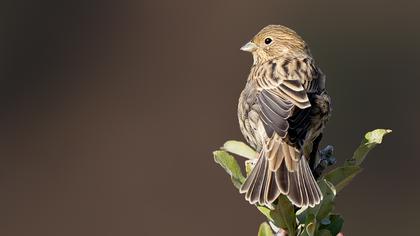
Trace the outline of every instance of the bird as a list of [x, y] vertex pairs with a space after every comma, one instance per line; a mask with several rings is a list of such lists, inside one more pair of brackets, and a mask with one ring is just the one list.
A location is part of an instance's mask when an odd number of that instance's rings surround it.
[[281, 195], [285, 195], [296, 207], [313, 207], [320, 203], [323, 196], [311, 170], [309, 157], [317, 152], [320, 139], [331, 112], [331, 100], [325, 87], [326, 77], [316, 64], [306, 43], [296, 32], [286, 26], [278, 25], [268, 25], [259, 31], [241, 50], [252, 53], [253, 61], [245, 87], [240, 95], [238, 105], [238, 116], [240, 129], [248, 144], [257, 151], [258, 156], [252, 169], [239, 190], [250, 203], [269, 206]]

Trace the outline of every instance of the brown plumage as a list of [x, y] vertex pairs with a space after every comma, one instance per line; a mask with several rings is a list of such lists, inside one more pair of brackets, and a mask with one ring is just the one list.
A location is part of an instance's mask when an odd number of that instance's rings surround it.
[[292, 30], [286, 27], [277, 25], [269, 25], [261, 30], [251, 41], [241, 48], [242, 50], [252, 52], [254, 62], [246, 85], [239, 98], [238, 115], [241, 130], [248, 143], [259, 152], [259, 158], [246, 180], [241, 188], [241, 193], [245, 193], [245, 198], [252, 204], [268, 205], [277, 199], [280, 194], [287, 195], [293, 204], [299, 207], [313, 207], [321, 201], [322, 195], [309, 167], [308, 160], [310, 153], [316, 148], [313, 144], [316, 138], [320, 136], [330, 113], [330, 99], [325, 89], [325, 77], [315, 63], [305, 42]]

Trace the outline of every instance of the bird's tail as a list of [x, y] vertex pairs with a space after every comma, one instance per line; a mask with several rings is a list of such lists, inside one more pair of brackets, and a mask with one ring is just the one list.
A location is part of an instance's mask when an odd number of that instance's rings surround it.
[[305, 157], [301, 156], [294, 171], [289, 171], [286, 165], [286, 161], [282, 161], [279, 167], [274, 171], [269, 168], [269, 162], [263, 150], [262, 151], [256, 164], [242, 186], [240, 190], [241, 193], [245, 193], [245, 198], [252, 204], [268, 205], [275, 201], [279, 196], [281, 194], [286, 195], [293, 204], [299, 207], [313, 207], [319, 203], [322, 199], [322, 194], [315, 180]]

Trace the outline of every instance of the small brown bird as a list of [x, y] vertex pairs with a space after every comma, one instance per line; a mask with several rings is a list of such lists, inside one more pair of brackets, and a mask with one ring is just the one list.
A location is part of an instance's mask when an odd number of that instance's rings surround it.
[[251, 204], [269, 205], [278, 198], [280, 194], [286, 195], [294, 205], [301, 207], [314, 206], [322, 200], [322, 194], [308, 164], [311, 153], [317, 152], [319, 140], [330, 113], [330, 100], [325, 88], [325, 76], [315, 64], [307, 45], [297, 33], [286, 27], [278, 25], [269, 25], [261, 30], [253, 39], [241, 48], [241, 50], [251, 52], [254, 60], [246, 85], [239, 98], [238, 115], [241, 131], [249, 144], [257, 150], [259, 154], [258, 160], [240, 190]]

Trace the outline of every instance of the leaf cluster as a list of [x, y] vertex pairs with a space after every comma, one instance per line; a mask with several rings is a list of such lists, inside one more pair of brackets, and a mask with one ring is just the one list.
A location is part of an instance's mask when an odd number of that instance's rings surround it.
[[[268, 221], [261, 224], [259, 229], [258, 236], [273, 236], [281, 229], [287, 231], [288, 236], [335, 236], [341, 231], [344, 221], [342, 217], [334, 212], [334, 201], [336, 196], [344, 187], [348, 185], [355, 176], [362, 171], [361, 165], [365, 159], [370, 150], [382, 142], [383, 137], [392, 131], [385, 129], [377, 129], [366, 134], [360, 145], [355, 151], [352, 157], [345, 161], [343, 165], [336, 168], [321, 176], [317, 181], [324, 196], [321, 203], [312, 208], [308, 208], [296, 209], [286, 196], [282, 195], [270, 206], [266, 206], [256, 205], [257, 209], [266, 216]], [[248, 175], [252, 167], [252, 163], [257, 157], [257, 153], [250, 147], [243, 142], [235, 141], [227, 141], [221, 149], [213, 152], [215, 162], [219, 164], [229, 175], [234, 186], [239, 189], [245, 180], [243, 173], [239, 164], [233, 155], [244, 157], [248, 159], [245, 163], [245, 171]]]

